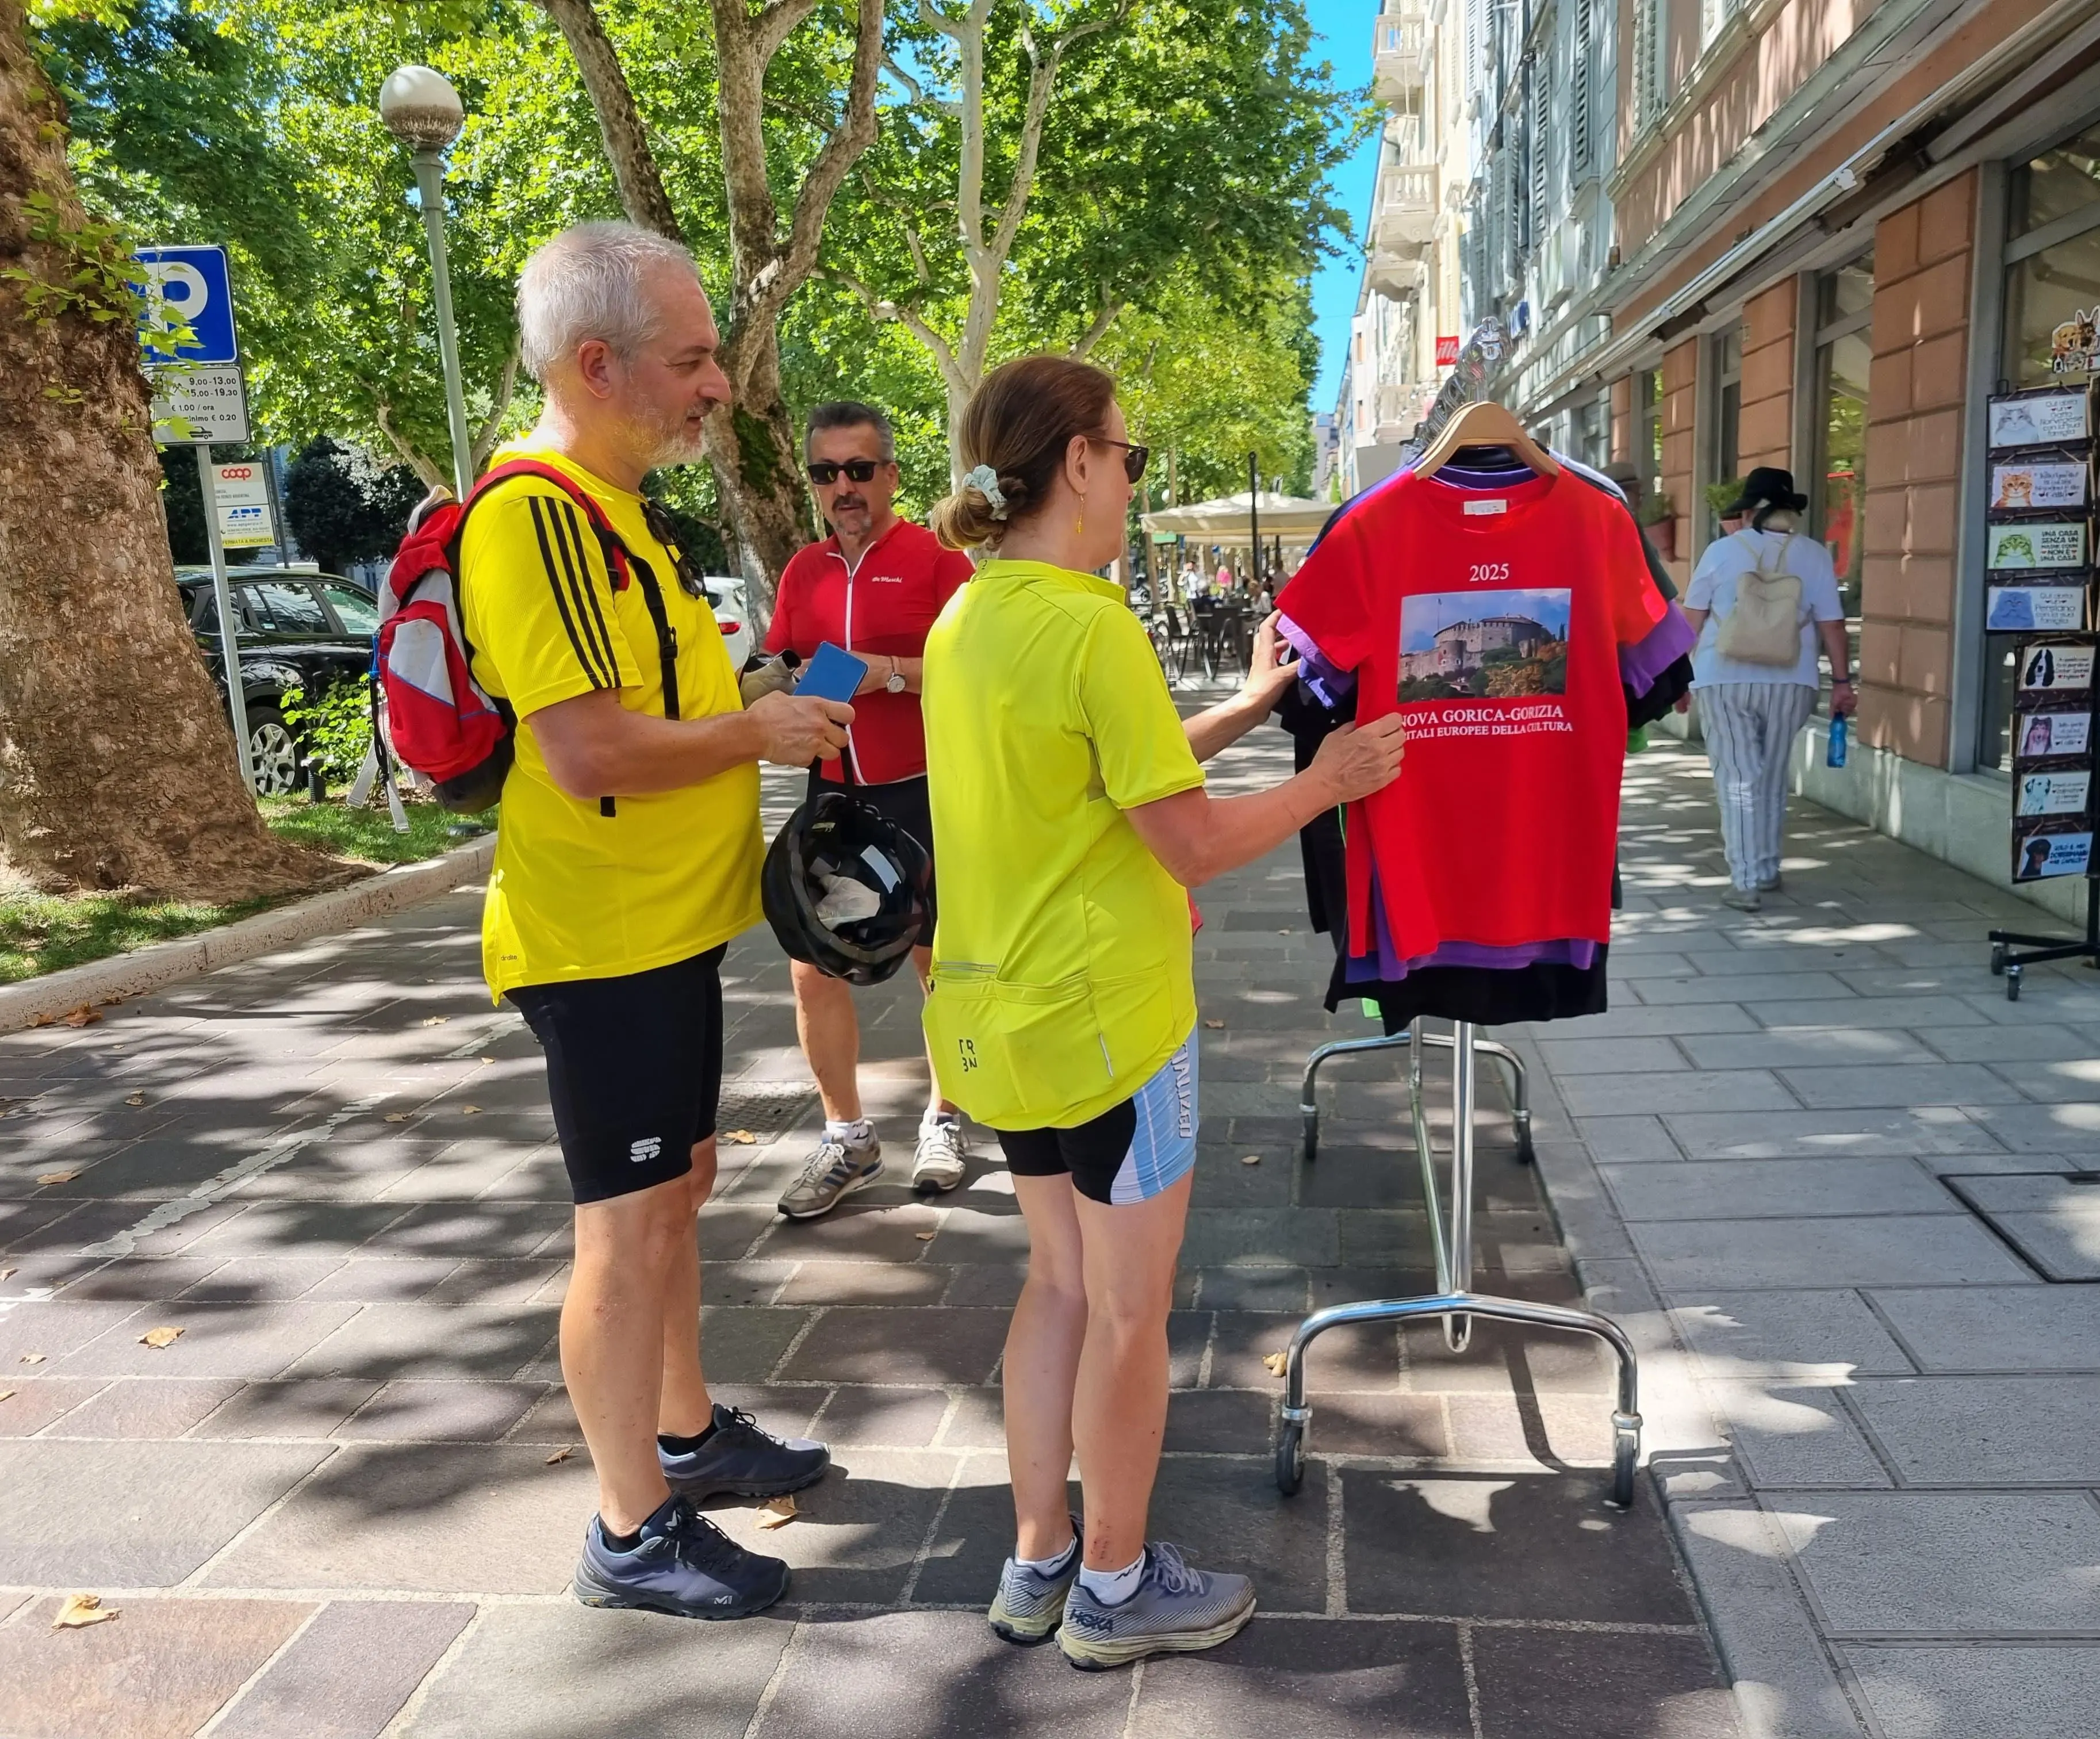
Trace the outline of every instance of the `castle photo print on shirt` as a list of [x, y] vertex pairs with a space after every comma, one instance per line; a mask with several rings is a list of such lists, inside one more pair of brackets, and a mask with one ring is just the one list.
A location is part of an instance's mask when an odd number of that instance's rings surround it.
[[1414, 594], [1401, 601], [1400, 704], [1455, 699], [1502, 699], [1564, 694], [1571, 600], [1569, 589], [1508, 589]]

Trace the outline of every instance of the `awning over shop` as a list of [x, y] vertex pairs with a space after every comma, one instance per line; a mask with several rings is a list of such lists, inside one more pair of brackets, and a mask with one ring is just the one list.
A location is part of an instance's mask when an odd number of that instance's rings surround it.
[[[1245, 492], [1185, 506], [1160, 510], [1141, 516], [1145, 528], [1152, 534], [1245, 543], [1250, 530], [1250, 495]], [[1335, 511], [1333, 503], [1264, 491], [1252, 503], [1252, 512], [1258, 515], [1260, 534], [1264, 541], [1278, 536], [1293, 542], [1310, 541]]]

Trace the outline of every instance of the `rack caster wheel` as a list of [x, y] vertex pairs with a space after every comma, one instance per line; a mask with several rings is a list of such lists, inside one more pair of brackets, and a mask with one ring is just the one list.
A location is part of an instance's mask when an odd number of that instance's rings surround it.
[[2005, 967], [2005, 990], [2006, 997], [2009, 1001], [2018, 1001], [2020, 997], [2023, 974], [2023, 969], [2018, 964], [2009, 964]]
[[2006, 946], [2001, 942], [1992, 945], [1990, 964], [1990, 971], [1993, 976], [2003, 976], [2006, 969]]
[[1638, 1432], [1621, 1431], [1616, 1433], [1612, 1485], [1610, 1503], [1620, 1510], [1630, 1510], [1634, 1502], [1639, 1441]]
[[1316, 1109], [1302, 1109], [1304, 1159], [1309, 1162], [1316, 1159], [1318, 1143], [1319, 1114]]
[[1302, 1487], [1305, 1463], [1304, 1446], [1304, 1426], [1302, 1423], [1286, 1420], [1282, 1423], [1275, 1459], [1275, 1478], [1280, 1494], [1287, 1496], [1295, 1495]]

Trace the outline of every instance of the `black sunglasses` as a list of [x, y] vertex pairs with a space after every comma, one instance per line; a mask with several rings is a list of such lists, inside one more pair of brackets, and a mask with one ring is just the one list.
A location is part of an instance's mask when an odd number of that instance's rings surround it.
[[1140, 480], [1145, 473], [1149, 459], [1149, 446], [1128, 443], [1099, 435], [1089, 437], [1098, 443], [1123, 448], [1124, 467], [1127, 480], [1133, 484]]
[[807, 474], [813, 483], [821, 486], [828, 486], [837, 481], [842, 472], [852, 483], [864, 483], [871, 481], [880, 465], [892, 461], [855, 459], [845, 461], [812, 461], [807, 465]]
[[643, 517], [651, 536], [673, 554], [677, 576], [682, 589], [691, 598], [698, 598], [705, 595], [701, 574], [685, 550], [677, 527], [663, 506], [653, 499], [644, 498]]

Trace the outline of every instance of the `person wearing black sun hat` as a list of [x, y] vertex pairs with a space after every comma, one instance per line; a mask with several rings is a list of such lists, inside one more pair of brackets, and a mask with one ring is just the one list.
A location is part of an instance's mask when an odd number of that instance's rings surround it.
[[1722, 902], [1745, 912], [1760, 910], [1763, 894], [1779, 889], [1787, 776], [1793, 742], [1808, 720], [1820, 688], [1818, 642], [1831, 664], [1833, 717], [1851, 714], [1857, 703], [1851, 681], [1849, 642], [1830, 554], [1823, 543], [1798, 533], [1798, 517], [1809, 505], [1788, 470], [1758, 466], [1722, 517], [1746, 520], [1742, 528], [1710, 545], [1693, 574], [1683, 606], [1686, 617], [1699, 636], [1693, 654], [1694, 686], [1712, 766], [1731, 880]]

